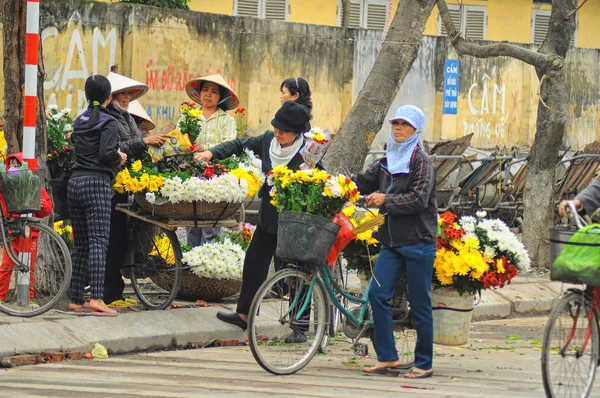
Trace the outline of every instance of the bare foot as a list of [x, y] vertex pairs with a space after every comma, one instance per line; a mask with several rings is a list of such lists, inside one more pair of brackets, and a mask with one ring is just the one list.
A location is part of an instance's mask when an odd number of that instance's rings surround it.
[[248, 315], [246, 314], [237, 314], [241, 317], [240, 318], [246, 322], [248, 322]]
[[89, 304], [87, 302], [82, 305], [79, 304], [69, 303], [68, 308], [71, 311], [81, 310], [84, 309], [90, 309]]
[[89, 308], [95, 311], [102, 312], [111, 312], [111, 309], [104, 303], [103, 299], [91, 299], [89, 302]]

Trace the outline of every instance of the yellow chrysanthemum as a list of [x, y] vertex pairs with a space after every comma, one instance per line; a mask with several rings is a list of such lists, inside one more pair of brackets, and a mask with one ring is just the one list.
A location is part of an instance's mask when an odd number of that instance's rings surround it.
[[131, 166], [132, 170], [136, 172], [140, 171], [142, 168], [142, 164], [141, 160], [137, 160], [133, 162]]
[[196, 118], [200, 118], [200, 116], [204, 113], [201, 110], [197, 109], [193, 109], [189, 111], [189, 113], [192, 117]]
[[159, 256], [165, 260], [168, 265], [175, 265], [175, 255], [170, 239], [166, 236], [158, 237], [160, 236], [154, 236], [154, 243], [152, 251], [149, 254], [152, 256]]

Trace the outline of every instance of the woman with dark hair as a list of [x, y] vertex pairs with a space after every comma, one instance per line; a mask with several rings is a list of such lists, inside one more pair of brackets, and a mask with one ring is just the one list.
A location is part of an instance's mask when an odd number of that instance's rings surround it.
[[[268, 131], [259, 136], [232, 140], [213, 147], [211, 150], [197, 153], [194, 157], [198, 162], [223, 159], [235, 154], [239, 155], [246, 149], [250, 149], [262, 159], [262, 170], [266, 176], [274, 167], [284, 165], [293, 170], [297, 170], [304, 161], [300, 152], [304, 144], [303, 130], [310, 118], [310, 111], [304, 106], [292, 101], [286, 101], [277, 112], [272, 122], [275, 131]], [[236, 312], [230, 313], [218, 312], [217, 317], [223, 321], [237, 326], [245, 330], [247, 326], [247, 317], [253, 298], [260, 286], [267, 278], [270, 263], [275, 254], [277, 243], [278, 214], [276, 208], [270, 203], [269, 186], [265, 180], [258, 194], [261, 199], [259, 211], [259, 221], [244, 261], [242, 287]]]
[[[280, 87], [281, 94], [280, 99], [281, 104], [287, 101], [293, 101], [305, 106], [312, 113], [313, 106], [311, 98], [311, 91], [308, 82], [304, 79], [300, 77], [288, 78], [283, 81]], [[311, 125], [308, 121], [303, 131], [305, 132], [311, 129]]]
[[[75, 248], [73, 255], [73, 273], [71, 281], [71, 301], [69, 311], [90, 311], [97, 316], [116, 316], [117, 312], [107, 307], [103, 299], [104, 295], [105, 266], [109, 239], [111, 210], [112, 180], [120, 165], [126, 162], [128, 156], [119, 150], [119, 138], [117, 122], [109, 114], [106, 107], [111, 101], [111, 84], [105, 76], [93, 75], [88, 78], [85, 84], [85, 92], [89, 105], [88, 109], [75, 120], [72, 138], [75, 145], [75, 158], [72, 175], [68, 182], [67, 198], [72, 220]], [[84, 287], [87, 276], [91, 286], [91, 300], [85, 304], [84, 295]]]

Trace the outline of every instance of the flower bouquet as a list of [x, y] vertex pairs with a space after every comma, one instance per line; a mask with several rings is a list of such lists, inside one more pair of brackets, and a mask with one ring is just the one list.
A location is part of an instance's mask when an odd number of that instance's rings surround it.
[[57, 105], [50, 105], [46, 113], [47, 124], [48, 146], [47, 165], [52, 179], [62, 178], [70, 176], [71, 168], [74, 162], [74, 152], [72, 146], [67, 139], [67, 135], [73, 132], [73, 121], [70, 115], [71, 109], [65, 108], [59, 111]]
[[315, 127], [305, 133], [306, 143], [300, 152], [306, 162], [300, 167], [303, 169], [311, 169], [317, 166], [325, 154], [331, 141], [331, 136], [329, 130], [324, 130], [319, 127]]
[[463, 216], [456, 223], [457, 215], [446, 211], [438, 219], [437, 253], [434, 264], [434, 283], [443, 286], [455, 288], [461, 295], [465, 293], [474, 294], [482, 289], [501, 288], [508, 284], [520, 271], [525, 272], [529, 270], [530, 264], [529, 256], [523, 245], [511, 231], [505, 223], [496, 219], [486, 219], [486, 212], [477, 212], [477, 217], [469, 216]]
[[242, 156], [229, 158], [226, 162], [203, 168], [188, 157], [177, 157], [147, 166], [139, 160], [117, 174], [113, 188], [120, 193], [128, 192], [133, 194], [141, 207], [159, 216], [176, 219], [198, 219], [205, 220], [227, 218], [236, 212], [245, 198], [253, 196], [258, 190], [264, 178], [260, 168], [256, 165], [257, 160], [251, 151], [247, 151]]
[[177, 125], [177, 129], [183, 134], [187, 134], [191, 142], [195, 143], [201, 131], [201, 123], [200, 119], [203, 113], [203, 111], [199, 109], [195, 109], [196, 104], [192, 102], [183, 101], [180, 107], [180, 111], [181, 115], [178, 120]]
[[267, 181], [272, 188], [270, 192], [271, 202], [279, 211], [277, 255], [282, 259], [300, 261], [306, 263], [319, 265], [325, 262], [340, 230], [340, 225], [332, 221], [333, 217], [341, 211], [343, 205], [349, 201], [353, 203], [358, 199], [359, 195], [356, 185], [348, 178], [342, 175], [335, 176], [318, 169], [314, 169], [293, 171], [284, 166], [277, 166], [269, 174]]
[[[381, 247], [380, 242], [372, 235], [376, 227], [357, 234], [355, 239], [353, 240], [343, 249], [342, 254], [346, 262], [346, 268], [355, 270], [360, 274], [364, 275], [367, 281], [370, 279], [376, 258], [380, 251]], [[350, 206], [341, 211], [349, 218], [354, 228], [365, 224], [376, 217], [379, 212], [376, 210], [365, 212], [362, 217], [357, 214], [355, 206]]]

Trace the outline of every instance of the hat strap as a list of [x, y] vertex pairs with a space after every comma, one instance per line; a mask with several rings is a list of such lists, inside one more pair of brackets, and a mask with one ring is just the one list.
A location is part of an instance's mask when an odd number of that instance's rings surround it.
[[229, 96], [225, 98], [224, 99], [218, 102], [217, 106], [223, 103], [231, 98], [231, 96]]

